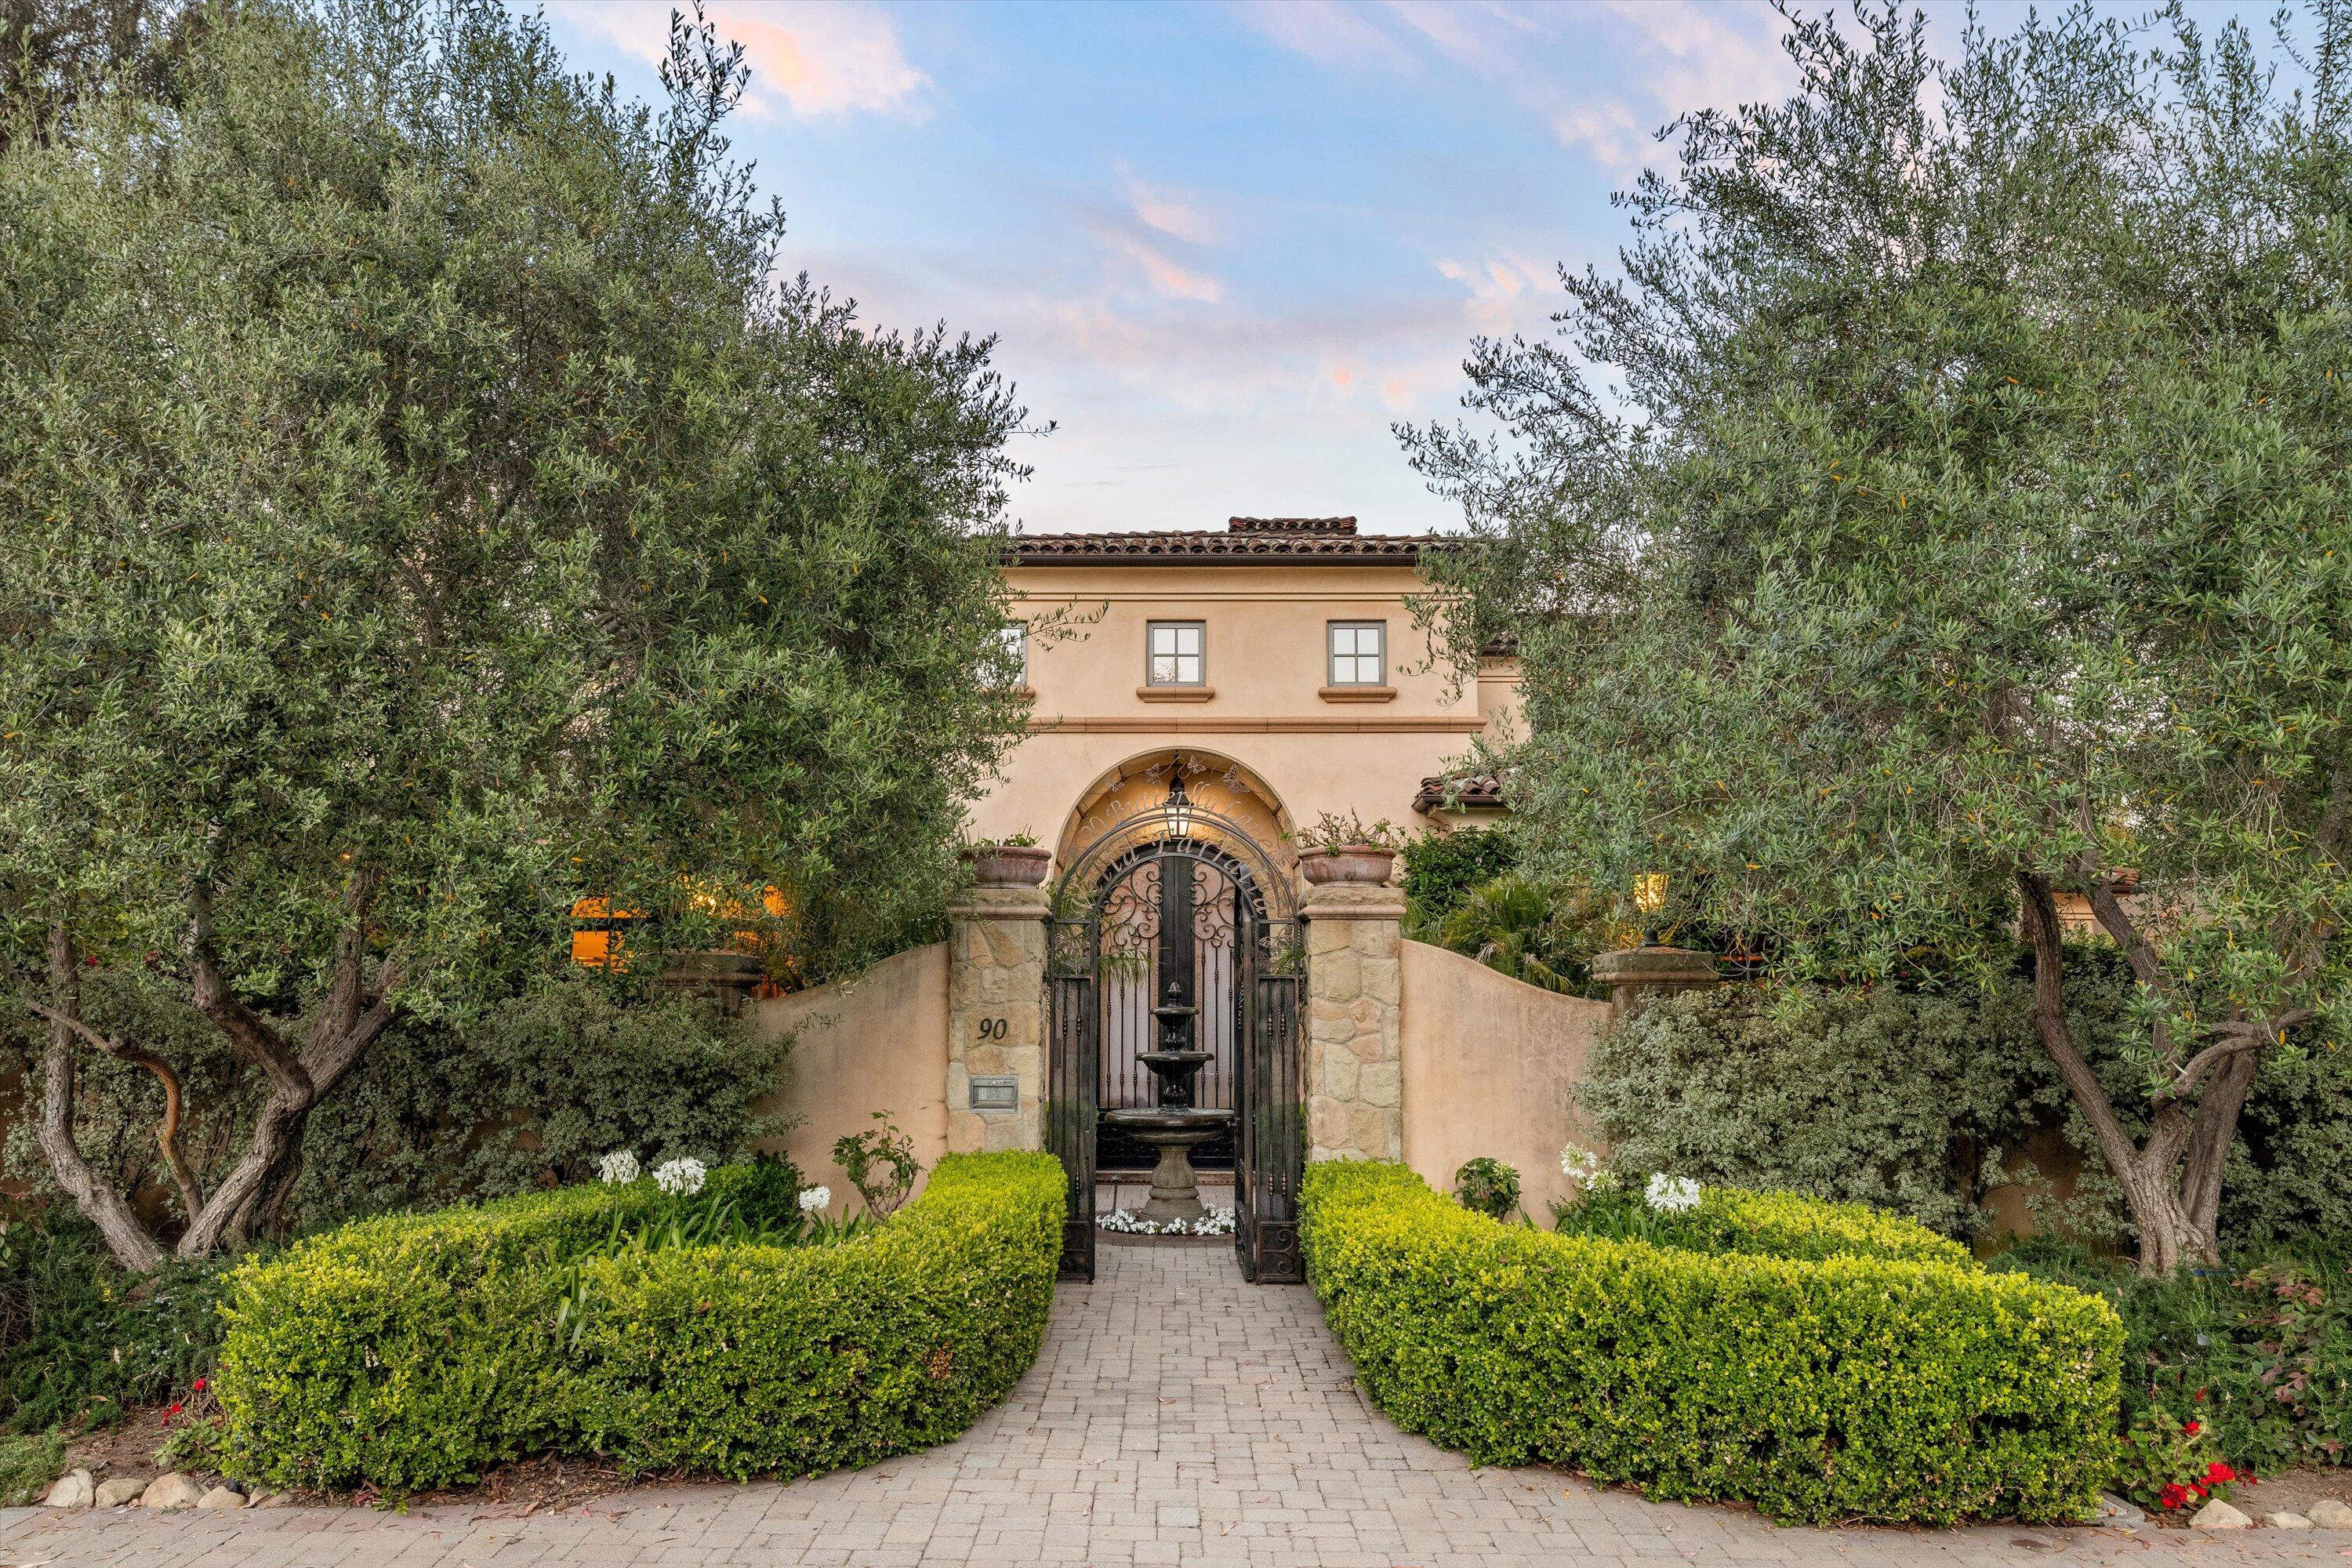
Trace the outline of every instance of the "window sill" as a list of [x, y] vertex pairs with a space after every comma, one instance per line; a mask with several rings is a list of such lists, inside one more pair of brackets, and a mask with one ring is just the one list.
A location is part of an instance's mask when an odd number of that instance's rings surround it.
[[1384, 686], [1325, 685], [1318, 689], [1319, 698], [1326, 702], [1386, 702], [1393, 700], [1397, 694], [1395, 688]]
[[1146, 686], [1137, 688], [1136, 695], [1139, 700], [1151, 702], [1201, 703], [1213, 700], [1214, 689], [1206, 685], [1192, 686]]

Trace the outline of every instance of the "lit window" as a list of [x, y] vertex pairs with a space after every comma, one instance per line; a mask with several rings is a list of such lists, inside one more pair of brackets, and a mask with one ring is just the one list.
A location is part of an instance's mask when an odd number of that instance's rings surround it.
[[1385, 684], [1384, 651], [1385, 622], [1334, 622], [1328, 624], [1330, 686], [1381, 686]]
[[1016, 622], [1001, 629], [997, 635], [1003, 654], [998, 668], [1004, 672], [1006, 685], [1014, 688], [1025, 688], [1028, 684], [1026, 624]]
[[1148, 684], [1154, 686], [1200, 686], [1204, 682], [1204, 625], [1199, 622], [1152, 622], [1148, 628]]

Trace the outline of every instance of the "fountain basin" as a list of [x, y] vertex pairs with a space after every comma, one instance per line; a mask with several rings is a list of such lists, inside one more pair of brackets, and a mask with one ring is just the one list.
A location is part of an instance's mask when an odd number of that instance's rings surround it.
[[1152, 1175], [1150, 1194], [1140, 1217], [1159, 1224], [1177, 1219], [1191, 1223], [1205, 1217], [1206, 1211], [1199, 1197], [1196, 1175], [1190, 1163], [1190, 1150], [1229, 1127], [1235, 1118], [1233, 1110], [1184, 1107], [1125, 1107], [1104, 1111], [1104, 1121], [1159, 1150], [1159, 1159]]

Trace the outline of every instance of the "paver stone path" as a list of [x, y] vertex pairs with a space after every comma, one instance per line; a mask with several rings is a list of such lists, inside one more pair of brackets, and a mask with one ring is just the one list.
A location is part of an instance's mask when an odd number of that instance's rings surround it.
[[625, 1565], [932, 1564], [1251, 1564], [1272, 1568], [1489, 1568], [1502, 1564], [1855, 1564], [1861, 1568], [2076, 1563], [2147, 1564], [2352, 1563], [2352, 1531], [2259, 1532], [2199, 1540], [2168, 1532], [1990, 1528], [1953, 1531], [1781, 1529], [1740, 1510], [1654, 1504], [1551, 1470], [1482, 1470], [1392, 1426], [1363, 1399], [1306, 1289], [1244, 1285], [1227, 1247], [1104, 1245], [1096, 1283], [1061, 1288], [1041, 1359], [1009, 1400], [957, 1442], [871, 1468], [792, 1483], [642, 1488], [559, 1514], [520, 1518], [488, 1508], [277, 1510], [179, 1515], [25, 1510], [0, 1513], [0, 1565], [134, 1564], [162, 1568], [616, 1568]]

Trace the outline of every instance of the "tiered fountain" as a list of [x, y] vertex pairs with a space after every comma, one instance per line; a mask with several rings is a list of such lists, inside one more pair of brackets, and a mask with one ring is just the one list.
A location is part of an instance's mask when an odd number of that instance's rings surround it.
[[[1192, 1149], [1227, 1129], [1235, 1119], [1233, 1110], [1196, 1107], [1194, 1079], [1214, 1053], [1190, 1048], [1199, 1009], [1172, 1002], [1150, 1009], [1160, 1028], [1158, 1047], [1136, 1056], [1155, 1076], [1156, 1106], [1115, 1108], [1104, 1112], [1106, 1121], [1160, 1151], [1149, 1200], [1139, 1217], [1158, 1224], [1177, 1220], [1192, 1223], [1206, 1217], [1190, 1156]], [[1171, 982], [1170, 996], [1179, 994]]]

